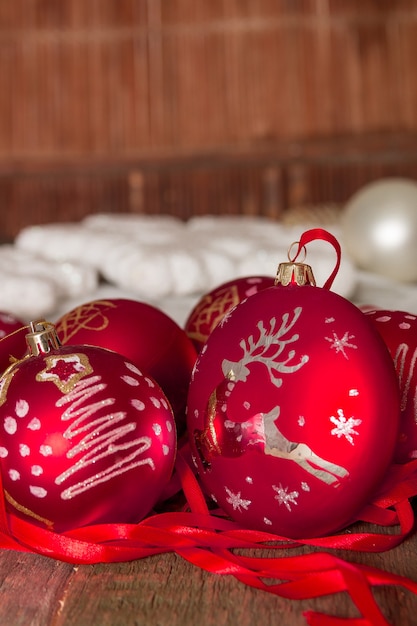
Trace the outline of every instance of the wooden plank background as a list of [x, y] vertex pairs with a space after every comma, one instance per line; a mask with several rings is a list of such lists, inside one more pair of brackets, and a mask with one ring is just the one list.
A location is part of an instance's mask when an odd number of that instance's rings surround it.
[[417, 176], [417, 86], [415, 67], [417, 55], [417, 0], [406, 0], [128, 0], [16, 0], [0, 3], [0, 232], [12, 236], [27, 222], [72, 219], [100, 210], [166, 212], [186, 217], [196, 213], [247, 213], [277, 216], [291, 204], [345, 201], [363, 182], [387, 175]]

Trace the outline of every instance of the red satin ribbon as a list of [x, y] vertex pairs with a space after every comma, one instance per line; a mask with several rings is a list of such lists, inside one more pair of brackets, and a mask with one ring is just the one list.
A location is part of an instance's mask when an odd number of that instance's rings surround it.
[[[340, 619], [310, 610], [303, 615], [310, 626], [325, 626], [341, 624], [353, 626], [389, 626], [373, 596], [371, 587], [383, 585], [395, 585], [417, 594], [417, 583], [406, 578], [363, 565], [350, 563], [327, 550], [374, 552], [386, 551], [398, 545], [414, 530], [414, 514], [409, 500], [417, 494], [417, 460], [401, 466], [393, 466], [374, 501], [367, 506], [358, 518], [388, 529], [392, 532], [344, 532], [332, 536], [299, 540], [295, 541], [269, 533], [245, 529], [225, 517], [221, 511], [209, 511], [206, 499], [187, 460], [188, 448], [184, 445], [177, 458], [176, 469], [171, 491], [179, 485], [186, 499], [186, 510], [168, 511], [151, 515], [138, 524], [104, 524], [75, 529], [66, 533], [58, 534], [6, 513], [4, 499], [0, 498], [0, 547], [26, 552], [33, 552], [72, 563], [116, 562], [134, 560], [168, 552], [173, 552], [198, 567], [212, 573], [233, 576], [244, 584], [292, 600], [314, 598], [346, 591], [361, 613], [361, 618]], [[279, 551], [296, 549], [302, 546], [312, 547], [314, 551], [293, 556], [281, 556]], [[244, 554], [251, 549], [251, 555]]]
[[331, 244], [336, 252], [336, 264], [328, 279], [324, 282], [323, 288], [330, 289], [339, 270], [341, 261], [341, 247], [337, 239], [330, 233], [324, 229], [318, 228], [314, 228], [303, 232], [298, 243], [298, 248], [294, 260], [295, 260], [303, 248], [305, 249], [305, 245], [313, 241], [322, 240]]

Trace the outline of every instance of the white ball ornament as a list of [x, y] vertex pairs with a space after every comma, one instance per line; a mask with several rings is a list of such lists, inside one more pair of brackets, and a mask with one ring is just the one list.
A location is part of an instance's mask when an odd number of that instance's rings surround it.
[[346, 250], [358, 267], [371, 272], [375, 272], [400, 282], [412, 282], [417, 280], [417, 182], [403, 178], [386, 178], [368, 184], [355, 193], [344, 207], [341, 218], [343, 241]]

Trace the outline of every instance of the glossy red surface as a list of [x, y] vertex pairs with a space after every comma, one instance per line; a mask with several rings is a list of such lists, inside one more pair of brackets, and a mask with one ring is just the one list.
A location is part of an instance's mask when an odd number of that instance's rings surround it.
[[297, 538], [327, 534], [347, 525], [374, 493], [393, 458], [399, 422], [399, 396], [396, 372], [386, 346], [368, 318], [355, 306], [343, 298], [325, 289], [311, 286], [275, 286], [260, 292], [234, 308], [213, 331], [198, 358], [190, 387], [188, 403], [188, 427], [195, 463], [204, 488], [230, 516], [245, 526], [274, 532], [279, 535]]
[[121, 355], [101, 348], [84, 346], [64, 346], [45, 355], [31, 356], [18, 363], [0, 382], [0, 459], [6, 506], [18, 515], [59, 532], [94, 523], [139, 521], [151, 510], [171, 476], [176, 452], [176, 436], [174, 418], [166, 396], [154, 380], [142, 374], [136, 366]]
[[365, 312], [381, 335], [392, 357], [399, 381], [401, 396], [401, 411], [400, 426], [394, 459], [399, 463], [404, 463], [413, 459], [417, 458], [417, 322], [417, 316], [403, 311], [376, 310]]

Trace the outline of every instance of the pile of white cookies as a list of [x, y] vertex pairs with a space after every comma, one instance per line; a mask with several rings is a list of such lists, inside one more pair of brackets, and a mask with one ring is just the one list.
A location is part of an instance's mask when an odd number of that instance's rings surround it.
[[[287, 225], [264, 218], [239, 216], [233, 217], [207, 216], [195, 217], [186, 222], [168, 215], [154, 216], [130, 214], [108, 214], [101, 213], [89, 216], [78, 222], [27, 226], [19, 233], [13, 244], [0, 246], [0, 275], [2, 287], [0, 294], [0, 310], [9, 312], [25, 319], [47, 315], [63, 305], [67, 299], [78, 298], [92, 299], [99, 284], [104, 281], [132, 294], [140, 300], [155, 302], [167, 297], [177, 297], [204, 293], [225, 282], [243, 276], [266, 275], [274, 276], [279, 262], [286, 261], [289, 247], [311, 224]], [[315, 242], [309, 245], [307, 263], [312, 266], [318, 286], [331, 274], [336, 259], [334, 249], [324, 242]], [[349, 298], [355, 290], [356, 276], [354, 265], [346, 255], [342, 255], [342, 264], [333, 286], [335, 291]], [[331, 229], [336, 238], [340, 236], [333, 224]]]

